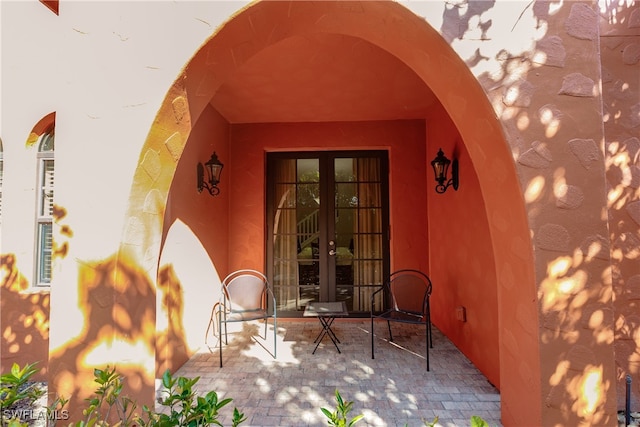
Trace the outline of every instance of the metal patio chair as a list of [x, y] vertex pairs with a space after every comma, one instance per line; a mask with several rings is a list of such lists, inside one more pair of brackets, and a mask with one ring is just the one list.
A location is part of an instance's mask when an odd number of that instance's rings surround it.
[[233, 323], [260, 320], [264, 320], [265, 326], [264, 339], [267, 340], [267, 327], [269, 318], [273, 318], [274, 338], [273, 357], [276, 358], [277, 328], [276, 301], [266, 276], [259, 271], [248, 269], [241, 269], [230, 274], [222, 281], [221, 298], [213, 307], [209, 324], [207, 329], [206, 336], [216, 320], [219, 345], [220, 367], [222, 367], [222, 336], [224, 332], [225, 345], [228, 344], [227, 323]]
[[[371, 299], [371, 343], [372, 359], [374, 359], [374, 319], [381, 319], [386, 320], [389, 332], [389, 341], [394, 342], [391, 327], [391, 322], [398, 322], [425, 326], [427, 372], [430, 370], [429, 361], [429, 347], [433, 348], [432, 335], [432, 327], [430, 313], [430, 297], [432, 290], [432, 283], [428, 276], [419, 270], [409, 269], [404, 269], [393, 272], [383, 286], [372, 294]], [[376, 295], [383, 291], [383, 297], [387, 300], [389, 308], [380, 313], [375, 313], [373, 308]]]

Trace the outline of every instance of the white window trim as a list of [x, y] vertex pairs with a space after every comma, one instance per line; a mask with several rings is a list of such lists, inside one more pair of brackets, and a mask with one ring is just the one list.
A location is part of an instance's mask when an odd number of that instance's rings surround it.
[[[55, 171], [54, 150], [48, 151], [42, 151], [42, 146], [47, 138], [54, 138], [53, 130], [42, 134], [38, 141], [37, 166], [36, 204], [35, 245], [34, 250], [35, 254], [34, 275], [34, 286], [39, 287], [47, 287], [51, 285], [53, 264], [53, 218], [51, 210], [53, 206], [53, 188], [48, 187], [46, 180], [46, 167], [47, 163], [52, 162], [51, 170], [53, 175], [51, 181], [55, 179]], [[50, 235], [51, 242], [48, 246], [49, 266], [49, 270], [48, 275], [44, 270], [44, 258], [46, 255], [46, 251], [42, 249], [43, 245], [43, 237], [41, 234], [42, 229], [48, 225], [50, 228], [51, 237]], [[46, 199], [48, 193], [51, 198], [50, 209], [45, 213], [47, 206]], [[40, 280], [44, 277], [45, 280]]]

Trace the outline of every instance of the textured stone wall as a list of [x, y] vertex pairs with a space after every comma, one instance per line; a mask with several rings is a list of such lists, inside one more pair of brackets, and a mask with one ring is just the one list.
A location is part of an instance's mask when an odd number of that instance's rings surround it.
[[609, 230], [612, 264], [611, 268], [614, 299], [616, 370], [618, 407], [623, 409], [625, 400], [626, 376], [632, 375], [632, 408], [638, 410], [640, 405], [640, 162], [640, 3], [636, 2], [633, 8], [623, 8], [618, 5], [603, 4], [601, 12], [600, 39], [602, 66], [603, 117], [605, 135], [605, 144], [608, 212], [610, 221]]
[[522, 174], [536, 254], [536, 269], [539, 280], [541, 361], [543, 397], [547, 410], [543, 411], [543, 425], [551, 425], [561, 420], [568, 425], [614, 425], [616, 417], [615, 390], [611, 383], [614, 377], [612, 296], [609, 267], [608, 226], [605, 210], [604, 160], [600, 86], [598, 12], [594, 2], [568, 2], [558, 9], [551, 3], [539, 2], [533, 5], [534, 15], [548, 26], [547, 33], [537, 43], [532, 59], [539, 67], [535, 73], [530, 73], [527, 80], [533, 90], [529, 107], [533, 121], [526, 133], [525, 150], [517, 159]]
[[541, 425], [614, 425], [616, 421], [616, 403], [614, 347], [614, 317], [610, 262], [609, 226], [606, 209], [608, 195], [604, 179], [606, 165], [603, 129], [599, 31], [600, 12], [596, 1], [548, 2], [477, 2], [462, 2], [446, 14], [441, 32], [465, 61], [487, 93], [499, 118], [515, 160], [527, 211], [534, 252], [538, 304], [542, 401], [544, 406]]

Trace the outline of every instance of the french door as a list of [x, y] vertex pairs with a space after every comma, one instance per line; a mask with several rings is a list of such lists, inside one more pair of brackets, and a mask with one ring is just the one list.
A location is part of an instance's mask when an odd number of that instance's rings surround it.
[[[372, 292], [382, 284], [389, 271], [388, 206], [388, 160], [386, 151], [270, 153], [267, 159], [267, 221], [268, 225], [267, 248], [267, 272], [275, 294], [279, 316], [298, 317], [310, 301], [345, 301], [350, 314], [370, 313]], [[382, 300], [375, 300], [373, 305], [376, 310], [381, 309]]]

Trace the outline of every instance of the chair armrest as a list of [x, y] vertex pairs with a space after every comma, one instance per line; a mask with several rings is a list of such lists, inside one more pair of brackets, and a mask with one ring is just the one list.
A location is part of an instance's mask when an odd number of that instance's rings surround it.
[[380, 288], [375, 291], [371, 294], [370, 301], [370, 305], [371, 309], [370, 310], [373, 315], [373, 310], [375, 298], [378, 293], [382, 291], [387, 287], [385, 283], [384, 285], [380, 286]]

